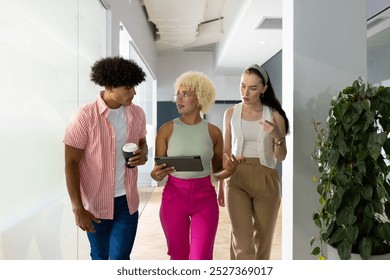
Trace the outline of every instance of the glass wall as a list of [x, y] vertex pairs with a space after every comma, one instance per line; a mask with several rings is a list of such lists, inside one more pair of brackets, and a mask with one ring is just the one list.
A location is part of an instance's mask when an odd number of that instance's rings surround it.
[[141, 52], [134, 43], [129, 33], [123, 25], [121, 25], [120, 40], [120, 55], [123, 57], [128, 58], [133, 60], [143, 69], [146, 74], [146, 81], [140, 84], [136, 89], [136, 95], [133, 102], [143, 108], [146, 116], [147, 124], [147, 141], [149, 149], [148, 155], [149, 159], [146, 164], [138, 168], [139, 173], [138, 184], [140, 199], [140, 212], [142, 216], [142, 211], [149, 197], [153, 190], [155, 183], [150, 176], [150, 172], [153, 168], [154, 164], [154, 159], [153, 161], [156, 131], [157, 115], [157, 96], [156, 98], [157, 82], [156, 77], [149, 67], [147, 63], [143, 57]]
[[367, 41], [368, 77], [368, 81], [375, 85], [381, 85], [389, 87], [390, 85], [390, 6], [388, 8], [368, 20], [368, 37]]
[[95, 99], [99, 89], [89, 82], [89, 74], [90, 66], [96, 59], [106, 55], [106, 10], [99, 0], [42, 0], [38, 1], [22, 0], [0, 0], [0, 75], [2, 83], [0, 110], [0, 157], [0, 182], [0, 259], [76, 259], [78, 255], [78, 236], [66, 189], [64, 170], [64, 154], [63, 137], [66, 124], [72, 112], [80, 105]]

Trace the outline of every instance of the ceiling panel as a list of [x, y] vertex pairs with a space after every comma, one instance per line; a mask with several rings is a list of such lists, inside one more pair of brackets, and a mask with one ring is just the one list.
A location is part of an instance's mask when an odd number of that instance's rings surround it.
[[[175, 51], [211, 51], [215, 52], [216, 59], [215, 72], [222, 74], [240, 74], [243, 68], [250, 64], [257, 63], [261, 65], [281, 50], [282, 46], [282, 32], [280, 27], [282, 12], [282, 0], [177, 0], [142, 0], [150, 21], [156, 26], [156, 45], [159, 53]], [[256, 27], [265, 19], [279, 19], [279, 27], [259, 29]]]

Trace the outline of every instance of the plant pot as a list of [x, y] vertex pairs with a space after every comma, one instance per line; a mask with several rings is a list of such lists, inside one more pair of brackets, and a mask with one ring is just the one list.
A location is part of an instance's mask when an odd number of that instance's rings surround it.
[[[332, 246], [328, 245], [327, 246], [327, 259], [330, 260], [340, 260], [340, 258], [338, 254], [337, 249]], [[377, 255], [373, 255], [368, 259], [371, 260], [390, 260], [390, 253], [388, 254]], [[362, 260], [359, 254], [352, 253], [351, 255], [351, 259], [349, 260]]]

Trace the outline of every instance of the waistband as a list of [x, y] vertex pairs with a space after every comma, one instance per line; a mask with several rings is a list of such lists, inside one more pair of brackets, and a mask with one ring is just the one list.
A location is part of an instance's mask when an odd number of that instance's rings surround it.
[[245, 160], [240, 163], [243, 163], [257, 164], [261, 164], [259, 158], [245, 158]]
[[170, 180], [172, 182], [181, 182], [185, 183], [186, 182], [196, 182], [200, 183], [207, 182], [211, 181], [211, 176], [209, 175], [204, 177], [198, 178], [181, 178], [175, 177], [169, 174], [168, 175], [168, 180]]
[[238, 166], [242, 165], [240, 166], [244, 167], [245, 165], [249, 166], [249, 165], [253, 167], [254, 166], [258, 166], [263, 170], [267, 172], [278, 172], [276, 168], [270, 168], [261, 164], [259, 158], [245, 158], [245, 161], [240, 162]]

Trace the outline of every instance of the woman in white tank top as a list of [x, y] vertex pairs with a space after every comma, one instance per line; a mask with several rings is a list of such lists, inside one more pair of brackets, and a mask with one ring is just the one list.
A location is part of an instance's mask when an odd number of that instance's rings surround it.
[[242, 102], [226, 110], [224, 118], [224, 152], [228, 154], [234, 154], [240, 162], [234, 173], [224, 182], [220, 182], [218, 193], [218, 200], [221, 206], [226, 206], [231, 225], [231, 242], [230, 251], [231, 259], [269, 259], [275, 225], [280, 205], [281, 198], [280, 193], [279, 175], [275, 167], [277, 161], [283, 161], [287, 153], [285, 142], [285, 136], [288, 132], [289, 125], [287, 117], [275, 95], [267, 73], [264, 69], [255, 64], [245, 69], [241, 77], [241, 84], [240, 89]]

